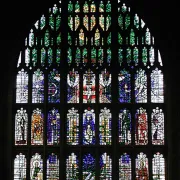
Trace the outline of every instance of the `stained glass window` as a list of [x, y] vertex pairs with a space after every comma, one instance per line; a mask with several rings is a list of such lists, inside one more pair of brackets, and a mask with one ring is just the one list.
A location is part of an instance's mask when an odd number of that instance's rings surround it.
[[58, 180], [59, 178], [59, 161], [57, 155], [56, 155], [53, 153], [52, 153], [48, 156], [47, 163], [47, 180], [53, 180], [51, 179], [55, 180]]
[[15, 118], [15, 145], [27, 145], [27, 140], [28, 124], [28, 115], [25, 109], [22, 108], [18, 110], [17, 111]]
[[167, 155], [166, 142], [165, 90], [163, 66], [161, 55], [150, 29], [136, 12], [126, 5], [123, 0], [112, 1], [108, 0], [95, 1], [91, 0], [69, 0], [66, 2], [60, 1], [44, 12], [30, 29], [18, 59], [13, 92], [14, 97], [12, 121], [13, 125], [13, 153], [14, 179], [65, 179], [70, 180], [119, 179], [123, 180], [144, 179], [167, 179], [166, 174]]
[[26, 179], [27, 175], [26, 177], [26, 171], [27, 165], [26, 158], [24, 154], [20, 153], [20, 154], [15, 156], [17, 157], [14, 159], [14, 180], [17, 180]]

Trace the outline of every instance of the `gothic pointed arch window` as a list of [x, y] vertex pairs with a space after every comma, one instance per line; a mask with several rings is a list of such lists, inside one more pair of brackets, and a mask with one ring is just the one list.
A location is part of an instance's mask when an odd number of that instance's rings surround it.
[[166, 120], [165, 109], [163, 66], [160, 53], [155, 44], [155, 40], [148, 27], [142, 19], [127, 6], [125, 1], [100, 0], [96, 1], [90, 0], [69, 0], [56, 3], [35, 22], [28, 34], [18, 60], [16, 71], [16, 82], [13, 120], [14, 124], [13, 163], [14, 170], [12, 176], [14, 180], [29, 179], [48, 179], [67, 179], [87, 180], [98, 179], [104, 180], [119, 179], [123, 180], [142, 179], [167, 179], [167, 175], [166, 133], [165, 124]]

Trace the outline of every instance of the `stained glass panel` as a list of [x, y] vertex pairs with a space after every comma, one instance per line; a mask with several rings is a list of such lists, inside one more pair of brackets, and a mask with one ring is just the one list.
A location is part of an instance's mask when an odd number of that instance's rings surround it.
[[129, 155], [126, 153], [124, 153], [119, 160], [119, 180], [132, 180], [131, 169], [131, 160], [130, 155]]
[[74, 68], [72, 71], [71, 70], [67, 76], [67, 103], [79, 103], [79, 76], [78, 71], [74, 71]]
[[71, 145], [75, 145], [79, 144], [79, 117], [78, 110], [77, 110], [73, 108], [69, 110], [68, 109], [67, 120], [67, 144]]
[[33, 155], [30, 161], [30, 180], [38, 179], [39, 180], [43, 180], [43, 161], [40, 154], [39, 153], [35, 153], [35, 155]]
[[151, 119], [151, 126], [152, 130], [151, 128], [152, 138], [152, 144], [157, 145], [163, 145], [164, 143], [164, 112], [163, 114], [162, 109], [160, 109], [157, 107], [155, 107], [157, 108], [152, 110]]
[[75, 153], [71, 153], [66, 160], [66, 180], [79, 180], [79, 162], [76, 154]]
[[23, 71], [25, 70], [23, 68], [22, 70], [18, 72], [16, 80], [16, 103], [27, 103], [28, 101], [28, 76], [27, 72]]
[[128, 71], [124, 70], [122, 70], [118, 76], [119, 86], [119, 102], [122, 103], [130, 103], [131, 101], [131, 76]]
[[47, 125], [47, 145], [55, 145], [59, 144], [60, 140], [60, 114], [57, 109], [53, 108], [55, 109], [50, 110], [48, 114]]
[[147, 76], [144, 70], [140, 69], [141, 70], [137, 70], [137, 74], [135, 74], [135, 99], [136, 103], [146, 103], [147, 101]]
[[56, 155], [53, 153], [49, 155], [47, 161], [47, 173], [46, 171], [47, 175], [46, 173], [47, 180], [59, 180], [59, 161], [57, 155]]
[[146, 110], [141, 107], [141, 108], [138, 109], [135, 115], [135, 144], [138, 145], [146, 145], [148, 142], [148, 122]]
[[95, 178], [95, 158], [90, 154], [85, 154], [83, 157], [83, 173], [82, 171], [83, 175], [83, 180], [91, 180], [89, 179], [94, 180]]
[[152, 160], [152, 172], [153, 180], [165, 180], [165, 160], [163, 156], [163, 155], [158, 152], [155, 154], [154, 153], [154, 158]]
[[106, 154], [108, 153], [103, 153], [100, 158], [100, 178], [98, 179], [103, 180], [107, 179], [108, 180], [112, 180], [112, 161], [109, 155]]
[[95, 103], [95, 97], [96, 99], [95, 92], [95, 74], [89, 69], [83, 76], [83, 103]]
[[111, 123], [112, 117], [112, 113], [111, 115], [110, 110], [105, 107], [104, 109], [101, 109], [101, 112], [99, 116], [99, 131], [100, 145], [111, 145], [111, 141], [112, 137], [111, 133], [112, 127]]
[[44, 75], [40, 69], [36, 69], [38, 70], [34, 72], [33, 77], [32, 95], [32, 103], [43, 103], [44, 101]]
[[83, 118], [83, 145], [95, 145], [95, 114], [93, 109], [88, 108], [88, 111], [87, 108], [85, 111], [84, 109]]
[[27, 138], [28, 122], [28, 115], [25, 109], [21, 108], [22, 109], [17, 110], [17, 112], [15, 116], [15, 145], [27, 145]]
[[33, 110], [32, 116], [31, 119], [31, 144], [34, 145], [43, 145], [43, 130], [44, 118], [43, 114], [41, 110], [37, 108], [38, 109]]
[[14, 180], [22, 180], [26, 179], [26, 164], [27, 166], [26, 161], [26, 159], [25, 154], [24, 156], [21, 152], [18, 156], [17, 154], [16, 157], [14, 160]]
[[141, 153], [138, 154], [136, 160], [135, 159], [136, 167], [136, 179], [138, 180], [143, 179], [147, 180], [149, 179], [148, 168], [149, 168], [148, 165], [148, 159], [147, 159], [145, 154], [141, 152]]
[[119, 118], [119, 143], [122, 144], [126, 145], [131, 144], [131, 138], [132, 128], [131, 115], [130, 111], [126, 109], [122, 109], [121, 111], [120, 109]]
[[164, 95], [163, 80], [163, 75], [161, 71], [162, 70], [158, 70], [156, 67], [156, 69], [152, 71], [151, 76], [151, 102], [154, 103], [163, 103], [164, 101]]

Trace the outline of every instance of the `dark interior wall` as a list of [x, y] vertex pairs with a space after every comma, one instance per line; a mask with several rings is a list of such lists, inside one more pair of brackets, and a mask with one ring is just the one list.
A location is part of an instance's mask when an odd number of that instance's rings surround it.
[[[148, 26], [152, 34], [155, 38], [155, 41], [160, 51], [165, 69], [165, 79], [167, 107], [166, 109], [167, 121], [168, 148], [169, 156], [169, 167], [168, 165], [169, 180], [176, 180], [180, 179], [180, 156], [180, 127], [179, 129], [180, 121], [180, 109], [179, 101], [180, 103], [179, 86], [180, 81], [179, 78], [179, 66], [178, 61], [179, 53], [178, 55], [179, 29], [179, 9], [176, 0], [172, 0], [168, 2], [161, 0], [126, 0], [127, 5], [131, 6], [131, 10], [135, 11], [144, 21]], [[11, 101], [13, 86], [12, 82], [13, 78], [13, 70], [16, 65], [20, 50], [23, 45], [25, 37], [27, 36], [31, 27], [46, 9], [52, 6], [56, 1], [31, 0], [31, 1], [23, 0], [25, 1], [14, 1], [10, 0], [8, 1], [4, 1], [0, 3], [1, 8], [0, 13], [1, 26], [0, 27], [0, 63], [1, 61], [0, 70], [0, 122], [1, 120], [0, 129], [1, 141], [3, 146], [1, 146], [2, 153], [1, 154], [1, 163], [3, 166], [1, 176], [3, 175], [5, 180], [10, 178], [10, 170], [11, 137], [10, 137], [12, 129], [11, 128]]]

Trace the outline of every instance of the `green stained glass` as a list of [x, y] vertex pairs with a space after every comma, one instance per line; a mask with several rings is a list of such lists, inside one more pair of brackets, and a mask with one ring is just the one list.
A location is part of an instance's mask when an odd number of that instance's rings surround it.
[[68, 44], [71, 45], [72, 45], [72, 38], [69, 32], [68, 35]]
[[99, 24], [101, 27], [104, 32], [104, 16], [102, 14], [99, 18]]
[[56, 3], [53, 8], [53, 14], [56, 14], [58, 11], [58, 7], [57, 9]]
[[50, 42], [50, 37], [49, 32], [50, 31], [46, 30], [44, 38], [44, 44], [46, 47], [49, 46]]
[[59, 44], [60, 46], [61, 40], [61, 33], [59, 33], [56, 40], [58, 46]]
[[128, 65], [131, 61], [131, 50], [132, 49], [128, 48], [126, 50], [126, 58]]
[[48, 64], [52, 64], [53, 58], [53, 53], [52, 48], [49, 48], [48, 51]]
[[125, 18], [125, 29], [127, 29], [129, 27], [130, 23], [130, 15], [128, 13]]
[[106, 18], [106, 30], [108, 30], [111, 24], [111, 17], [108, 15]]
[[67, 52], [67, 60], [68, 64], [71, 64], [72, 62], [72, 51], [70, 47]]
[[42, 30], [45, 26], [45, 16], [43, 14], [40, 20], [40, 29]]
[[37, 50], [34, 48], [32, 51], [32, 60], [33, 66], [35, 66], [37, 62]]
[[121, 29], [123, 30], [123, 16], [120, 14], [118, 18], [118, 23]]
[[78, 0], [75, 5], [75, 10], [76, 14], [78, 12], [80, 12], [80, 6]]
[[93, 64], [96, 63], [96, 49], [93, 47], [91, 50], [91, 61]]
[[102, 64], [103, 62], [103, 57], [104, 59], [103, 54], [103, 49], [99, 48], [101, 49], [98, 49], [98, 60], [99, 64]]
[[120, 33], [118, 33], [118, 40], [119, 44], [121, 44], [122, 46], [123, 39]]
[[87, 1], [86, 0], [83, 6], [83, 11], [84, 13], [88, 13], [89, 11], [89, 9]]
[[109, 0], [106, 5], [106, 12], [111, 12], [111, 4]]
[[52, 14], [49, 16], [49, 24], [52, 30], [54, 30], [54, 18]]
[[73, 17], [72, 19], [71, 14], [68, 18], [68, 24], [71, 30], [73, 31]]
[[104, 12], [104, 5], [102, 1], [101, 0], [99, 7], [99, 12]]
[[135, 45], [135, 34], [133, 29], [131, 29], [130, 36], [130, 45], [133, 45], [131, 46]]
[[109, 47], [107, 50], [107, 63], [110, 64], [111, 62], [111, 49]]
[[120, 48], [118, 51], [118, 58], [120, 65], [122, 64], [123, 60], [123, 49]]
[[145, 46], [142, 50], [142, 61], [145, 66], [146, 66], [147, 60], [147, 48]]
[[77, 64], [77, 66], [80, 62], [81, 57], [81, 53], [79, 48], [76, 49], [75, 61]]
[[83, 63], [87, 63], [88, 61], [87, 54], [87, 50], [88, 49], [84, 48], [82, 53]]
[[56, 52], [56, 63], [59, 64], [60, 64], [61, 54], [61, 49], [57, 49]]
[[91, 25], [91, 30], [92, 30], [96, 23], [96, 19], [93, 14], [91, 17], [90, 23]]
[[68, 6], [68, 12], [72, 13], [73, 11], [73, 5], [71, 1], [69, 1]]
[[110, 32], [107, 38], [107, 44], [110, 45], [111, 43], [111, 32]]
[[148, 27], [145, 34], [145, 42], [146, 44], [150, 45], [150, 33]]
[[41, 50], [41, 61], [42, 67], [45, 63], [46, 55], [46, 51], [43, 47]]
[[88, 17], [86, 14], [84, 18], [83, 16], [83, 24], [87, 30], [89, 30]]
[[123, 4], [122, 9], [121, 9], [124, 14], [127, 10], [127, 8], [125, 4]]
[[138, 30], [139, 28], [139, 18], [137, 14], [135, 14], [134, 19], [134, 25]]
[[56, 32], [59, 28], [61, 23], [61, 17], [58, 15], [56, 18]]
[[136, 66], [138, 63], [138, 55], [139, 51], [137, 47], [135, 47], [133, 51], [133, 60]]

